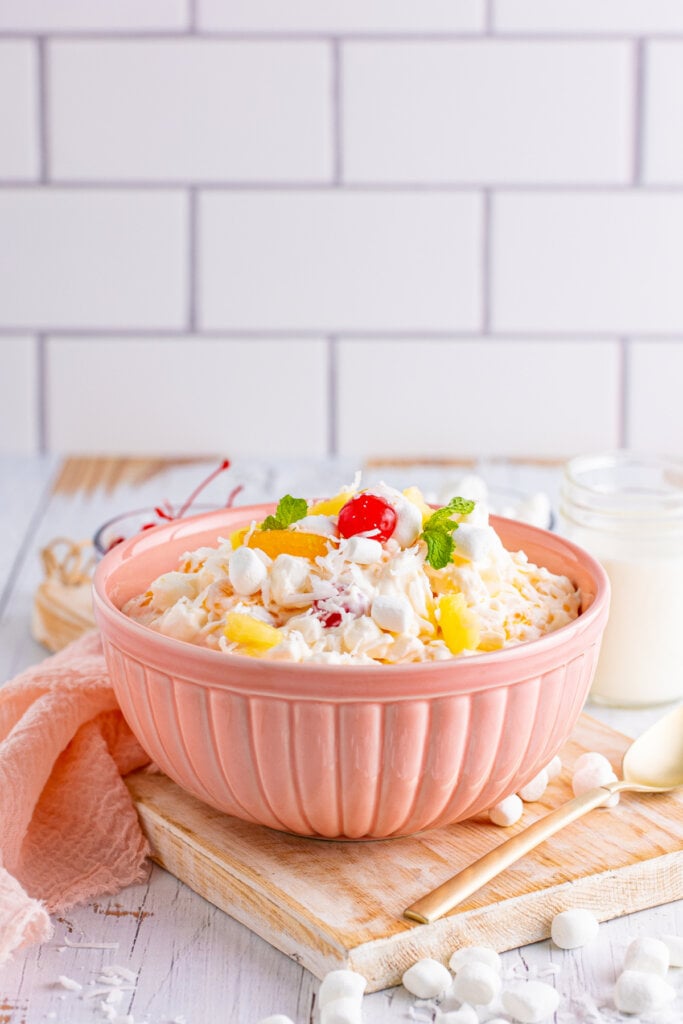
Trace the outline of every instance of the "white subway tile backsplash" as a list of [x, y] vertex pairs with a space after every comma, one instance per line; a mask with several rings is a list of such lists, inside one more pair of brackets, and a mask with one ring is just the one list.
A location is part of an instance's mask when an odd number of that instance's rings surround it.
[[25, 40], [0, 40], [0, 179], [30, 179], [37, 177], [39, 160], [37, 76], [37, 53], [35, 43]]
[[683, 41], [658, 41], [649, 43], [647, 50], [647, 67], [645, 116], [644, 181], [656, 183], [683, 182], [683, 134], [681, 130], [683, 103]]
[[580, 340], [562, 341], [550, 338], [541, 340], [422, 340], [341, 341], [338, 356], [339, 425], [337, 430], [341, 455], [474, 457], [489, 455], [565, 456], [579, 450], [612, 447], [618, 442], [617, 342]]
[[127, 30], [143, 32], [153, 30], [178, 30], [188, 27], [190, 0], [57, 0], [0, 0], [0, 29], [20, 31], [48, 31], [67, 32], [73, 30]]
[[199, 240], [200, 287], [199, 292], [200, 323], [203, 328], [348, 330], [473, 329], [479, 325], [481, 298], [480, 260], [481, 200], [477, 195], [394, 192], [241, 193], [210, 192], [201, 196]]
[[36, 352], [36, 341], [33, 337], [20, 335], [12, 336], [0, 336], [0, 455], [13, 454], [30, 455], [38, 452], [38, 424], [39, 420], [38, 399], [38, 370]]
[[683, 6], [679, 0], [494, 0], [494, 27], [498, 30], [568, 33], [575, 32], [601, 32], [634, 33], [680, 31], [683, 27]]
[[52, 167], [55, 179], [194, 181], [330, 180], [332, 170], [330, 49], [322, 42], [234, 42], [187, 39], [112, 41], [101, 40], [55, 41], [50, 48], [50, 95]]
[[202, 30], [347, 32], [476, 31], [483, 29], [485, 17], [485, 0], [421, 0], [418, 4], [412, 0], [372, 0], [372, 4], [359, 0], [286, 0], [247, 0], [241, 3], [227, 3], [223, 0], [198, 0], [198, 25]]
[[187, 199], [181, 192], [15, 189], [0, 189], [0, 325], [27, 327], [179, 328], [185, 325], [187, 298]]
[[344, 171], [347, 181], [565, 182], [626, 182], [631, 169], [632, 131], [632, 53], [627, 42], [523, 42], [498, 40], [454, 42], [356, 42], [343, 46]]
[[683, 339], [673, 340], [636, 340], [629, 347], [628, 393], [627, 402], [629, 429], [628, 442], [630, 447], [638, 450], [660, 452], [680, 456], [683, 451], [683, 417], [681, 413], [681, 383], [683, 379]]
[[681, 286], [681, 239], [683, 235], [683, 194], [630, 191], [621, 193], [591, 192], [534, 194], [526, 193], [502, 193], [495, 198], [493, 207], [492, 298], [492, 323], [497, 331], [587, 331], [669, 333], [683, 330], [683, 290]]
[[[47, 437], [51, 451], [119, 454], [132, 451], [165, 454], [228, 453], [232, 456], [323, 456], [327, 449], [327, 346], [323, 340], [240, 340], [185, 338], [50, 338], [48, 345]], [[84, 387], [84, 381], [106, 381], [106, 387]]]

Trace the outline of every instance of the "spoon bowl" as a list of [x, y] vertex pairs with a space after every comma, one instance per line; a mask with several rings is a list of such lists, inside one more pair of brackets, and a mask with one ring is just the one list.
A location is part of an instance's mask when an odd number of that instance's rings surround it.
[[683, 787], [683, 704], [652, 725], [633, 742], [625, 753], [622, 763], [622, 779], [599, 786], [569, 801], [504, 842], [432, 891], [419, 899], [404, 911], [404, 918], [424, 924], [437, 920], [546, 839], [591, 810], [605, 804], [613, 794], [628, 791], [647, 793], [664, 793]]
[[626, 790], [637, 786], [660, 792], [683, 786], [683, 704], [656, 722], [634, 741], [625, 753], [622, 764], [623, 784], [621, 788]]

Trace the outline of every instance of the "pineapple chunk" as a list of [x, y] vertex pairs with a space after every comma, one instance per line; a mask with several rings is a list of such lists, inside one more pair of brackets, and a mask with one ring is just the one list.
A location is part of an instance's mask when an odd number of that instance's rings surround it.
[[226, 637], [229, 641], [243, 645], [249, 650], [242, 652], [252, 654], [252, 648], [260, 652], [270, 649], [281, 642], [282, 636], [280, 630], [255, 617], [243, 612], [230, 612], [226, 617], [224, 632]]
[[458, 654], [465, 650], [476, 650], [480, 641], [480, 627], [476, 616], [467, 606], [464, 596], [460, 593], [440, 596], [438, 603], [439, 621], [444, 641], [453, 655]]
[[324, 515], [328, 516], [337, 515], [345, 504], [353, 497], [355, 492], [352, 490], [343, 490], [333, 497], [319, 502], [310, 507], [307, 514], [310, 515]]
[[419, 488], [414, 485], [403, 490], [403, 495], [415, 505], [416, 505], [422, 514], [423, 527], [435, 511], [425, 501], [422, 493]]

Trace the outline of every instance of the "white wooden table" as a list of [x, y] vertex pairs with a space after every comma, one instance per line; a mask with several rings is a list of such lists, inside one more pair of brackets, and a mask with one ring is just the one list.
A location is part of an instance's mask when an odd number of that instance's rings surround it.
[[[83, 998], [106, 965], [119, 964], [137, 973], [116, 1009], [121, 1021], [188, 1024], [254, 1024], [271, 1013], [286, 1013], [298, 1024], [316, 1021], [317, 980], [307, 971], [199, 897], [162, 869], [151, 865], [147, 880], [120, 893], [76, 908], [55, 921], [55, 937], [52, 943], [24, 951], [0, 971], [0, 1024], [35, 1024], [50, 1019], [62, 1024], [84, 1024], [108, 1019], [97, 997]], [[69, 462], [65, 467], [53, 458], [0, 460], [0, 682], [47, 655], [32, 638], [30, 626], [33, 595], [43, 576], [38, 551], [59, 534], [77, 539], [90, 537], [98, 525], [119, 511], [157, 504], [163, 499], [182, 500], [219, 460], [174, 464]], [[504, 954], [504, 969], [527, 977], [554, 968], [548, 977], [562, 994], [557, 1024], [623, 1019], [613, 1009], [611, 995], [627, 944], [634, 935], [683, 934], [683, 908], [679, 902], [602, 924], [598, 943], [584, 951], [563, 952], [544, 942]], [[303, 495], [327, 494], [354, 476], [355, 464], [331, 461], [324, 463], [236, 463], [230, 473], [215, 482], [203, 498], [222, 504], [233, 483], [245, 484], [237, 502], [244, 504], [277, 498], [286, 492]], [[492, 462], [479, 468], [493, 488], [512, 487], [523, 491], [546, 490], [554, 500], [558, 479], [556, 467]], [[433, 1018], [424, 1010], [414, 1011], [414, 1000], [401, 987], [365, 997], [363, 1011], [366, 1024]], [[369, 468], [366, 479], [380, 477], [395, 483], [415, 482], [437, 495], [467, 471], [460, 466]], [[638, 735], [662, 710], [619, 711], [589, 707], [588, 711], [629, 735]], [[652, 1020], [683, 1021], [683, 970], [669, 973], [680, 992], [674, 1008]], [[81, 993], [64, 989], [57, 981], [61, 974], [84, 985]], [[590, 1007], [603, 1008], [597, 1016]]]

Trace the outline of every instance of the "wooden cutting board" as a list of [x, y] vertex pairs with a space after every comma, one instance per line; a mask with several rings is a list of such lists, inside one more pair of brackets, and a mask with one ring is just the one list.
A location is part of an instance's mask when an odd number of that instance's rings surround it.
[[572, 906], [589, 907], [601, 921], [683, 897], [683, 794], [648, 796], [624, 794], [617, 808], [596, 810], [556, 835], [474, 895], [448, 916], [430, 925], [411, 924], [401, 917], [404, 907], [532, 821], [571, 797], [570, 775], [573, 762], [584, 750], [600, 750], [618, 767], [629, 739], [584, 715], [562, 753], [564, 773], [549, 786], [542, 801], [527, 805], [522, 821], [511, 829], [500, 829], [481, 818], [407, 838], [357, 843], [302, 839], [246, 823], [213, 810], [182, 791], [164, 775], [138, 772], [127, 780], [156, 861], [198, 893], [320, 977], [330, 970], [346, 966], [365, 975], [370, 992], [397, 984], [404, 970], [419, 957], [429, 956], [445, 961], [454, 949], [465, 944], [487, 944], [501, 951], [548, 937], [553, 914]]

